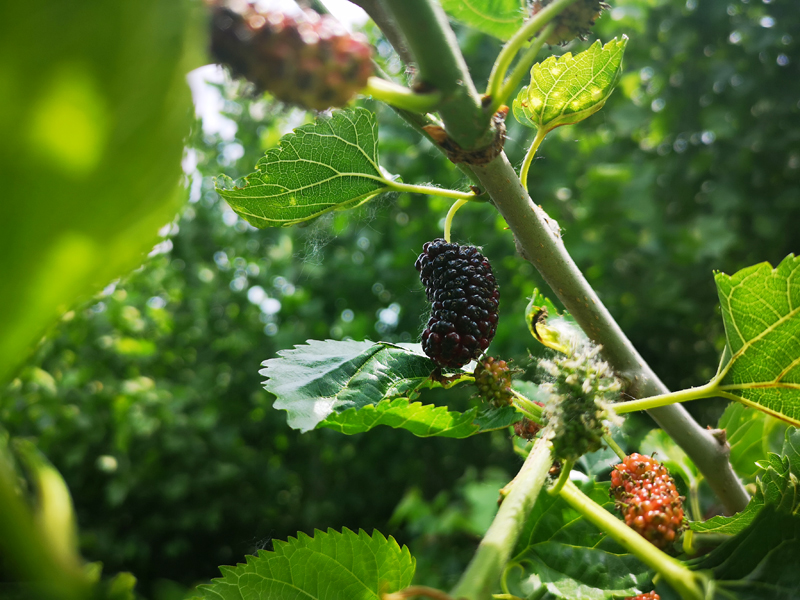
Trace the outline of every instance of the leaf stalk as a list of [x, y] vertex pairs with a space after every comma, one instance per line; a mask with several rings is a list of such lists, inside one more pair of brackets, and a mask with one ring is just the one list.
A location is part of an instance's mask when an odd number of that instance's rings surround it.
[[617, 414], [623, 414], [642, 410], [646, 410], [699, 399], [713, 397], [718, 394], [718, 385], [715, 379], [705, 385], [678, 391], [648, 397], [636, 400], [618, 403], [613, 405], [613, 408]]
[[514, 58], [527, 41], [576, 0], [555, 0], [529, 20], [517, 31], [501, 50], [495, 61], [487, 83], [486, 95], [491, 97], [493, 106], [499, 106], [504, 103], [503, 86], [506, 74]]
[[373, 77], [368, 78], [367, 86], [359, 92], [365, 96], [370, 96], [391, 106], [401, 109], [423, 114], [435, 110], [442, 98], [442, 94], [438, 92], [419, 94], [406, 87], [379, 77]]
[[499, 93], [496, 97], [492, 95], [492, 109], [494, 112], [512, 96], [525, 76], [529, 74], [532, 65], [539, 51], [547, 39], [555, 28], [555, 23], [548, 23], [518, 60], [508, 78], [503, 84]]
[[536, 153], [543, 140], [548, 132], [541, 128], [539, 128], [532, 143], [525, 156], [520, 173], [520, 180], [527, 192], [527, 182], [529, 170]]

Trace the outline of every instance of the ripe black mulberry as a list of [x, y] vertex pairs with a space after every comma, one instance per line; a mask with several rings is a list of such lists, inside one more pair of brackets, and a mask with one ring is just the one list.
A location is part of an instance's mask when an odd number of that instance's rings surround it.
[[259, 11], [252, 2], [230, 2], [218, 0], [212, 4], [211, 51], [217, 61], [229, 67], [234, 75], [244, 77], [253, 83], [259, 91], [267, 91], [280, 100], [316, 110], [345, 106], [365, 85], [373, 72], [370, 47], [364, 35], [348, 33], [334, 17], [306, 10], [294, 17], [278, 11]]
[[424, 352], [441, 367], [459, 368], [476, 358], [487, 349], [496, 331], [498, 319], [499, 292], [489, 261], [474, 246], [451, 244], [440, 238], [424, 244], [422, 253], [415, 263], [428, 298], [432, 305], [432, 312], [422, 336], [422, 344]]

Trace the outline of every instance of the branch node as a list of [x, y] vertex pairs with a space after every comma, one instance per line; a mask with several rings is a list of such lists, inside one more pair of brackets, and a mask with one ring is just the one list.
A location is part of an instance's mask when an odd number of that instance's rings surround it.
[[493, 141], [487, 146], [474, 150], [465, 150], [454, 140], [448, 134], [445, 129], [437, 125], [427, 125], [423, 127], [426, 132], [442, 149], [450, 161], [455, 164], [464, 163], [472, 165], [483, 165], [492, 161], [502, 152], [506, 136], [505, 120], [509, 111], [509, 107], [504, 105], [492, 116], [492, 124], [495, 134]]

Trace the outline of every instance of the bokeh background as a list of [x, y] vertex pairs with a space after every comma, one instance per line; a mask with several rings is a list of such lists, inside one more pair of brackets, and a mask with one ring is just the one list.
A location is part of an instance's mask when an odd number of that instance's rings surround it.
[[[183, 204], [141, 266], [86, 302], [70, 307], [0, 389], [0, 424], [10, 435], [33, 439], [66, 479], [76, 504], [83, 556], [104, 562], [106, 572], [132, 571], [145, 597], [170, 599], [217, 575], [217, 564], [232, 564], [274, 540], [319, 528], [376, 528], [411, 546], [422, 582], [447, 588], [457, 577], [491, 519], [497, 491], [520, 465], [505, 431], [465, 440], [421, 439], [387, 428], [348, 438], [326, 429], [301, 435], [287, 427], [284, 413], [271, 409], [273, 398], [261, 388], [260, 362], [308, 338], [416, 341], [426, 319], [425, 298], [412, 265], [424, 242], [439, 236], [449, 202], [407, 194], [382, 197], [360, 210], [330, 215], [302, 228], [257, 231], [239, 219], [214, 192], [214, 175], [243, 176], [284, 133], [313, 116], [258, 96], [213, 68], [204, 68], [189, 77], [203, 106], [185, 140]], [[775, 264], [800, 246], [800, 16], [792, 0], [620, 0], [596, 23], [595, 38], [629, 35], [623, 77], [605, 109], [579, 125], [558, 129], [546, 139], [531, 170], [530, 193], [561, 225], [567, 247], [620, 324], [663, 380], [674, 389], [702, 383], [714, 373], [724, 338], [711, 271], [731, 272], [764, 260]], [[458, 213], [453, 238], [481, 246], [494, 265], [501, 290], [501, 320], [491, 352], [526, 370], [534, 347], [523, 322], [525, 303], [535, 286], [548, 291], [533, 268], [515, 254], [512, 236], [489, 206], [467, 206]], [[379, 113], [381, 163], [408, 182], [466, 187], [460, 172], [385, 107], [362, 102]], [[499, 47], [499, 41], [454, 24], [478, 87], [485, 81]], [[509, 120], [508, 156], [519, 165], [532, 133]], [[402, 78], [403, 70], [374, 26], [364, 25], [386, 69]], [[430, 400], [464, 408], [472, 402], [470, 389], [429, 395]], [[723, 406], [708, 402], [690, 408], [703, 424], [714, 424]], [[644, 418], [633, 421], [634, 437], [650, 427]], [[550, 51], [581, 51], [591, 40]]]

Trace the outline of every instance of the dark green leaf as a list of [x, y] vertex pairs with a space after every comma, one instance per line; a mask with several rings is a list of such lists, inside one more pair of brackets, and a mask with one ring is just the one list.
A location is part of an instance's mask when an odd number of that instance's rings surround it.
[[504, 40], [508, 39], [521, 27], [526, 16], [525, 9], [525, 2], [518, 0], [471, 0], [467, 2], [460, 0], [441, 0], [442, 7], [455, 19], [480, 31]]
[[[541, 494], [526, 524], [515, 551], [513, 561], [522, 565], [530, 575], [529, 582], [535, 585], [543, 585], [554, 597], [578, 600], [598, 600], [635, 595], [647, 585], [651, 575], [638, 559], [631, 555], [586, 520], [559, 497]], [[600, 484], [589, 481], [579, 485], [582, 491], [599, 504], [612, 511], [615, 507], [609, 497], [609, 482]]]
[[361, 530], [358, 534], [346, 529], [339, 533], [331, 529], [326, 532], [315, 530], [313, 538], [301, 533], [285, 542], [274, 542], [274, 552], [260, 551], [258, 556], [246, 556], [246, 563], [231, 567], [220, 567], [223, 577], [199, 588], [206, 600], [241, 600], [245, 598], [268, 600], [295, 600], [302, 598], [317, 600], [377, 600], [381, 593], [390, 593], [409, 586], [415, 570], [415, 561], [405, 546], [401, 548], [393, 538], [387, 538], [375, 531], [371, 537]]
[[789, 255], [774, 270], [768, 262], [753, 266], [729, 276], [718, 272], [715, 277], [720, 300], [727, 341], [726, 356], [730, 358], [722, 365], [717, 377], [719, 390], [727, 397], [740, 400], [744, 403], [795, 425], [800, 425], [800, 258]]
[[800, 431], [791, 427], [786, 433], [782, 454], [769, 453], [767, 459], [758, 463], [762, 470], [758, 477], [756, 493], [743, 511], [730, 517], [718, 516], [701, 523], [691, 523], [690, 528], [695, 531], [704, 533], [737, 534], [750, 525], [765, 506], [778, 507], [789, 512], [796, 508], [800, 499], [800, 490], [798, 490], [798, 475], [800, 475]]
[[270, 149], [256, 164], [257, 171], [247, 176], [243, 187], [232, 187], [230, 179], [222, 176], [217, 191], [239, 215], [256, 227], [288, 226], [312, 219], [330, 211], [357, 207], [387, 189], [388, 182], [381, 171], [378, 158], [378, 125], [375, 116], [367, 109], [357, 108], [350, 110], [337, 110], [329, 117], [318, 117], [314, 123], [305, 125], [282, 137], [277, 148]]
[[795, 600], [800, 586], [800, 515], [769, 505], [761, 511], [746, 528], [732, 539], [725, 542], [703, 558], [688, 563], [694, 570], [711, 570], [718, 586], [734, 593], [737, 600]]
[[504, 429], [521, 420], [523, 415], [511, 406], [506, 406], [497, 408], [492, 406], [487, 406], [479, 411], [473, 423], [478, 426], [482, 432], [491, 430]]
[[531, 83], [520, 91], [513, 103], [514, 116], [524, 125], [547, 132], [557, 127], [580, 122], [601, 109], [612, 92], [620, 76], [622, 60], [628, 37], [623, 36], [620, 40], [614, 39], [603, 46], [597, 41], [588, 49], [573, 57], [569, 52], [560, 57], [551, 56], [541, 63], [535, 64], [531, 71]]

